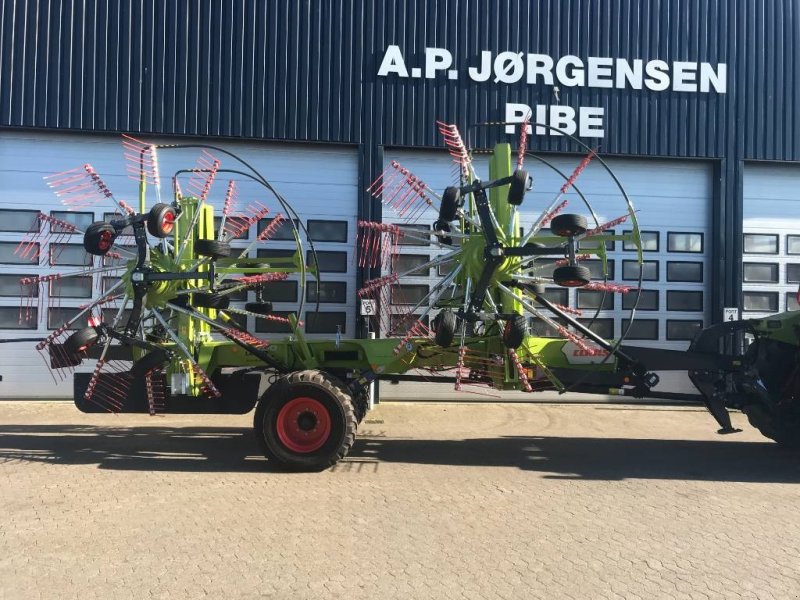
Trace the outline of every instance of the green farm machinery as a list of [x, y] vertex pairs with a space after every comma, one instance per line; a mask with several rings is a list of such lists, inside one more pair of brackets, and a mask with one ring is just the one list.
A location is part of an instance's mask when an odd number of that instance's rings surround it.
[[[140, 195], [137, 209], [116, 198], [90, 165], [48, 178], [48, 183], [70, 209], [109, 201], [116, 214], [81, 231], [66, 221], [57, 225], [83, 234], [85, 251], [98, 258], [110, 282], [102, 295], [37, 345], [56, 378], [73, 378], [75, 404], [84, 412], [215, 413], [244, 414], [255, 408], [254, 429], [265, 455], [279, 466], [297, 470], [319, 470], [345, 457], [368, 408], [369, 387], [374, 381], [411, 379], [451, 383], [460, 391], [485, 389], [603, 393], [640, 398], [658, 396], [656, 371], [686, 371], [723, 433], [734, 432], [727, 409], [741, 409], [766, 436], [788, 445], [800, 444], [800, 313], [787, 313], [757, 320], [724, 323], [700, 331], [687, 351], [635, 347], [597, 335], [591, 319], [578, 319], [575, 308], [552, 301], [545, 285], [636, 295], [640, 286], [625, 286], [594, 276], [582, 261], [593, 259], [606, 274], [606, 241], [622, 241], [643, 262], [636, 211], [616, 177], [595, 152], [569, 136], [586, 153], [572, 173], [563, 173], [545, 159], [527, 150], [528, 122], [522, 125], [518, 149], [501, 143], [488, 152], [489, 178], [481, 180], [471, 152], [455, 125], [437, 124], [457, 170], [456, 182], [439, 193], [394, 161], [367, 190], [397, 214], [397, 222], [359, 222], [358, 266], [369, 273], [357, 295], [373, 309], [373, 329], [400, 331], [397, 337], [313, 339], [304, 332], [303, 305], [289, 315], [277, 314], [264, 291], [289, 278], [300, 282], [300, 304], [321, 279], [313, 242], [305, 253], [303, 223], [293, 208], [258, 170], [225, 149], [202, 145], [158, 145], [125, 136], [123, 144]], [[389, 315], [391, 302], [406, 274], [394, 271], [391, 257], [401, 238], [421, 236], [441, 252], [425, 266], [442, 274], [426, 296], [401, 314]], [[615, 185], [621, 208], [619, 217], [601, 223], [576, 182], [591, 160], [601, 165]], [[520, 207], [536, 180], [525, 164], [557, 171], [564, 183], [529, 226], [521, 227]], [[273, 198], [278, 213], [258, 203], [239, 209], [232, 180], [216, 217], [209, 196], [214, 180], [227, 174], [253, 182]], [[202, 154], [197, 166], [175, 172], [169, 199], [162, 202], [158, 155], [178, 148], [194, 148]], [[279, 228], [290, 231], [296, 248], [279, 256], [252, 257], [252, 244], [268, 242]], [[287, 336], [260, 337], [246, 327], [247, 318], [281, 323], [291, 331]], [[247, 248], [233, 248], [231, 241], [268, 216], [270, 220]], [[33, 288], [87, 270], [25, 279], [22, 283]], [[553, 338], [530, 334], [530, 318], [550, 329]], [[431, 211], [436, 215], [427, 231], [411, 224]], [[235, 309], [230, 298], [249, 294], [255, 300]], [[73, 372], [79, 364], [95, 360], [92, 372]], [[591, 216], [564, 211], [571, 201]], [[32, 245], [30, 239], [19, 245], [22, 255]], [[222, 169], [220, 155], [234, 165]]]

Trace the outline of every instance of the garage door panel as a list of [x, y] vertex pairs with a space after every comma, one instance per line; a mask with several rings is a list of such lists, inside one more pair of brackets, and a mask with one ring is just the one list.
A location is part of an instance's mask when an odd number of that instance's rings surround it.
[[[345, 283], [345, 302], [320, 303], [320, 312], [333, 314], [322, 322], [336, 322], [344, 314], [344, 335], [355, 335], [356, 267], [352, 257], [356, 236], [358, 186], [357, 181], [358, 158], [355, 149], [350, 147], [318, 147], [311, 145], [244, 143], [215, 140], [214, 144], [239, 154], [261, 172], [297, 211], [305, 225], [310, 220], [346, 222], [346, 241], [314, 241], [318, 252], [334, 252], [345, 256], [343, 272], [322, 273], [322, 281]], [[0, 143], [0, 209], [33, 209], [48, 212], [66, 210], [45, 183], [43, 176], [91, 163], [118, 199], [136, 205], [137, 183], [126, 175], [126, 166], [119, 137], [29, 132], [5, 132]], [[43, 362], [31, 343], [0, 344], [0, 373], [5, 377], [0, 386], [0, 396], [71, 396], [71, 383], [67, 382], [57, 387], [48, 376]], [[235, 180], [239, 189], [239, 209], [257, 201], [269, 207], [272, 214], [286, 213], [263, 187], [238, 175], [220, 173], [208, 199], [211, 204], [221, 208], [229, 178]], [[195, 166], [199, 150], [159, 151], [163, 199], [171, 198], [170, 176], [178, 169]], [[50, 267], [44, 255], [39, 263], [18, 265], [0, 264], [0, 274], [31, 272], [37, 275], [74, 270], [80, 267]], [[0, 337], [45, 337], [49, 332], [44, 313], [36, 330], [13, 331], [0, 329]], [[112, 203], [104, 202], [84, 209], [97, 220], [115, 209]], [[295, 246], [290, 242], [271, 240], [257, 245], [261, 249], [290, 249]], [[297, 309], [299, 290], [295, 302], [275, 303], [276, 312]], [[234, 160], [218, 152], [223, 168], [242, 169]], [[0, 296], [0, 307], [20, 307], [18, 298]], [[258, 230], [252, 226], [247, 239], [233, 242], [234, 248], [245, 248]], [[76, 307], [86, 300], [64, 298], [61, 303], [65, 308]], [[0, 239], [17, 243], [23, 234], [0, 233]], [[301, 319], [309, 321], [307, 311], [314, 311], [315, 304], [307, 301]], [[81, 235], [71, 235], [62, 241], [81, 245]], [[146, 138], [150, 142], [175, 143], [173, 138]], [[310, 338], [331, 337], [330, 333], [309, 334]], [[188, 175], [180, 179], [182, 189], [187, 190]], [[311, 247], [303, 233], [304, 252]], [[94, 290], [100, 288], [99, 276], [95, 275]], [[255, 321], [250, 317], [248, 327], [255, 330]], [[79, 370], [91, 370], [92, 364], [87, 364]], [[150, 186], [149, 203], [155, 202]]]
[[[656, 329], [656, 339], [628, 339], [628, 344], [685, 350], [689, 344], [688, 333], [699, 324], [703, 326], [709, 323], [710, 306], [709, 235], [711, 219], [712, 172], [709, 163], [696, 161], [642, 160], [608, 158], [607, 162], [624, 186], [634, 204], [641, 229], [657, 233], [658, 251], [645, 252], [645, 259], [654, 264], [658, 280], [645, 282], [643, 288], [657, 292], [657, 310], [637, 311], [636, 319], [643, 323], [642, 331]], [[622, 195], [601, 164], [593, 162], [582, 172], [576, 183], [591, 205], [601, 224], [625, 214], [626, 208]], [[451, 157], [445, 152], [421, 152], [397, 150], [386, 152], [386, 164], [395, 159], [438, 192], [453, 184]], [[526, 166], [534, 177], [534, 189], [527, 194], [519, 212], [522, 225], [529, 226], [553, 200], [564, 183], [564, 178], [544, 164], [528, 158]], [[614, 281], [635, 285], [635, 281], [623, 280], [623, 262], [636, 260], [636, 252], [624, 250], [622, 242], [616, 242], [609, 256], [615, 271]], [[612, 309], [600, 311], [598, 318], [612, 321], [614, 338], [621, 335], [630, 313], [622, 308], [622, 298], [616, 297]], [[670, 234], [698, 234], [702, 244], [699, 252], [670, 252], [668, 243]], [[694, 389], [684, 374], [666, 375], [662, 390], [690, 392]], [[562, 155], [545, 158], [569, 177], [580, 158]], [[564, 211], [590, 215], [584, 203], [574, 191], [567, 194], [570, 203]], [[474, 163], [479, 176], [488, 176], [488, 158], [480, 155]], [[438, 217], [436, 211], [428, 208], [417, 222], [428, 226]], [[699, 281], [669, 281], [668, 273], [687, 279], [682, 273], [687, 270], [691, 274], [697, 274]], [[432, 271], [429, 278], [414, 278], [415, 282], [432, 284], [440, 278]], [[673, 298], [668, 308], [669, 291], [690, 292], [687, 296]], [[399, 253], [420, 254], [420, 248], [402, 246]], [[398, 221], [397, 215], [384, 207], [384, 220]], [[568, 299], [573, 306], [577, 300], [577, 291], [568, 290]], [[619, 233], [631, 227], [626, 222], [615, 229]], [[441, 252], [431, 248], [423, 251], [433, 256]], [[585, 310], [585, 317], [591, 317], [595, 310]]]

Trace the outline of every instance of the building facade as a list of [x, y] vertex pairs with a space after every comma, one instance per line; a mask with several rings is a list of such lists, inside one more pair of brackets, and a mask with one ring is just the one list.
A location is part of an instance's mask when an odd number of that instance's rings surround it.
[[[102, 218], [107, 207], [68, 213], [41, 178], [89, 161], [110, 182], [133, 194], [120, 157], [118, 134], [126, 132], [151, 141], [198, 140], [229, 148], [255, 164], [294, 205], [318, 248], [324, 273], [320, 315], [305, 315], [312, 335], [365, 335], [365, 324], [358, 314], [356, 289], [376, 272], [357, 266], [356, 222], [394, 218], [366, 188], [395, 159], [437, 189], [450, 184], [450, 161], [434, 122], [457, 123], [475, 148], [488, 148], [497, 142], [515, 142], [517, 126], [484, 124], [520, 122], [529, 112], [535, 122], [571, 131], [602, 154], [633, 200], [644, 236], [644, 290], [631, 341], [684, 348], [699, 327], [723, 320], [723, 308], [741, 309], [744, 317], [798, 308], [794, 296], [800, 277], [800, 94], [797, 83], [800, 60], [800, 17], [796, 2], [747, 0], [519, 0], [219, 0], [159, 2], [141, 0], [64, 2], [1, 0], [0, 25], [0, 338], [44, 336], [107, 284], [99, 274], [44, 291], [59, 302], [36, 302], [42, 313], [32, 320], [19, 318], [19, 277], [88, 267], [78, 239], [62, 233], [58, 253], [44, 252], [33, 263], [14, 252], [38, 210], [82, 225]], [[523, 207], [523, 222], [542, 210], [536, 203], [561, 185], [557, 170], [569, 173], [582, 156], [580, 147], [541, 125], [532, 129], [529, 148], [556, 166], [535, 176], [534, 192]], [[17, 344], [0, 345], [0, 363], [4, 364], [2, 395], [69, 395], [46, 381], [37, 354]], [[596, 329], [612, 338], [626, 325], [626, 300], [619, 296], [604, 301], [580, 291], [553, 290], [554, 298], [600, 311]], [[600, 173], [587, 169], [579, 183], [598, 211], [612, 217], [614, 191]], [[634, 278], [635, 254], [620, 242], [610, 248], [609, 277], [624, 283]], [[441, 274], [424, 269], [404, 283], [405, 303], [424, 295]], [[403, 268], [426, 262], [437, 250], [411, 242], [398, 250]], [[290, 309], [298, 296], [290, 282], [275, 291], [276, 309]]]

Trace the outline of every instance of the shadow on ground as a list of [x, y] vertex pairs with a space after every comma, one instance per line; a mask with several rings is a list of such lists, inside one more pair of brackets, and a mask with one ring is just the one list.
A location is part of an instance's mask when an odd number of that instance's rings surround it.
[[[739, 442], [733, 437], [712, 441], [612, 438], [506, 437], [454, 440], [396, 439], [366, 435], [358, 440], [345, 463], [372, 464], [404, 463], [421, 465], [511, 467], [537, 472], [547, 477], [607, 480], [635, 478], [800, 483], [800, 453], [787, 452], [771, 442]], [[262, 455], [250, 429], [234, 427], [109, 427], [74, 425], [2, 425], [0, 429], [0, 465], [23, 461], [65, 465], [85, 464], [107, 469], [163, 471], [223, 472], [263, 472], [272, 470]]]

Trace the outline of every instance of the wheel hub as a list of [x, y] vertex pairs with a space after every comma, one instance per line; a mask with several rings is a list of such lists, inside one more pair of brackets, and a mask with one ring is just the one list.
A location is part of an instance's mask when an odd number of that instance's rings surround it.
[[279, 440], [290, 450], [297, 453], [311, 453], [321, 448], [330, 437], [331, 429], [331, 422], [330, 415], [326, 407], [318, 400], [308, 397], [297, 397], [292, 399], [283, 406], [279, 412], [276, 421], [276, 429]]

